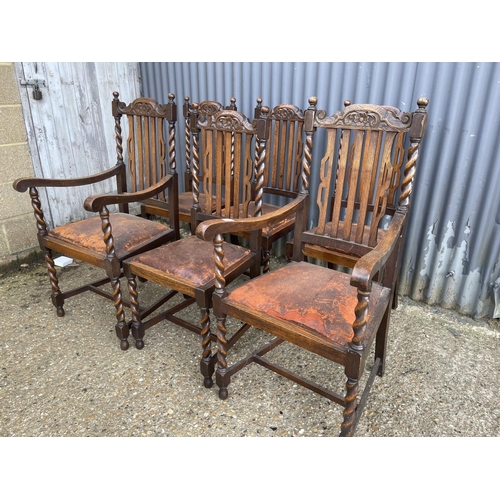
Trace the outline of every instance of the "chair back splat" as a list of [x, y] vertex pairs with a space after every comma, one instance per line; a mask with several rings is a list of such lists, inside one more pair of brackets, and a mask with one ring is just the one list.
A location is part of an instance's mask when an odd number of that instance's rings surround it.
[[[403, 112], [394, 107], [346, 102], [342, 110], [330, 116], [312, 106], [305, 113], [304, 127], [306, 138], [302, 166], [302, 188], [296, 198], [286, 206], [294, 207], [296, 220], [290, 263], [229, 290], [222, 279], [217, 280], [214, 296], [214, 312], [217, 318], [218, 365], [216, 377], [220, 398], [226, 399], [231, 377], [250, 363], [256, 362], [337, 403], [344, 408], [340, 436], [353, 436], [375, 376], [384, 374], [388, 327], [400, 261], [420, 145], [426, 128], [428, 98], [419, 98], [416, 112]], [[265, 355], [285, 341], [293, 349], [303, 349], [343, 367], [346, 378], [344, 396], [305, 377], [294, 368], [281, 366]], [[275, 339], [230, 366], [227, 359], [229, 350], [239, 335], [236, 331], [229, 339], [225, 322], [228, 315], [245, 323], [241, 331], [254, 327], [272, 334]], [[268, 218], [264, 217], [253, 223], [248, 219], [237, 224], [233, 221], [205, 222], [198, 227], [197, 236], [206, 240], [214, 238], [214, 259], [217, 268], [225, 269], [219, 246], [221, 234], [244, 227], [251, 231], [290, 213], [285, 207]], [[320, 167], [318, 192], [311, 194], [317, 202], [319, 214], [317, 227], [306, 229], [306, 205], [300, 203], [308, 188], [308, 172], [317, 153]], [[374, 361], [361, 388], [360, 382], [373, 347]], [[331, 267], [333, 261], [338, 266], [352, 268], [350, 273]], [[324, 151], [318, 149], [320, 134], [324, 135]], [[287, 360], [293, 365], [295, 356]]]
[[[89, 290], [113, 301], [117, 320], [116, 331], [122, 349], [128, 349], [128, 324], [122, 307], [130, 304], [121, 298], [120, 280], [123, 260], [179, 238], [179, 226], [177, 216], [177, 174], [175, 170], [175, 139], [176, 107], [174, 94], [169, 94], [169, 102], [162, 106], [152, 99], [140, 98], [127, 105], [119, 101], [119, 92], [113, 92], [112, 109], [115, 122], [117, 161], [115, 166], [97, 174], [83, 178], [63, 179], [30, 178], [15, 180], [13, 187], [18, 191], [23, 192], [29, 189], [36, 220], [40, 246], [44, 254], [52, 291], [52, 301], [59, 316], [64, 316], [65, 299]], [[116, 180], [117, 194], [101, 194], [88, 197], [84, 202], [85, 210], [99, 215], [49, 229], [45, 221], [38, 188], [51, 187], [67, 188], [95, 184], [111, 178]], [[66, 292], [61, 291], [52, 254], [53, 250], [106, 270], [106, 278]], [[138, 203], [145, 207], [160, 206], [170, 210], [170, 227], [129, 214], [130, 203]], [[128, 157], [126, 166], [123, 152], [121, 119], [123, 115], [129, 116], [129, 134], [127, 140]], [[165, 123], [169, 124], [168, 150], [169, 172], [165, 169], [166, 145], [163, 132]], [[112, 292], [108, 293], [100, 287], [111, 282]], [[110, 213], [109, 205], [118, 205], [119, 213]]]

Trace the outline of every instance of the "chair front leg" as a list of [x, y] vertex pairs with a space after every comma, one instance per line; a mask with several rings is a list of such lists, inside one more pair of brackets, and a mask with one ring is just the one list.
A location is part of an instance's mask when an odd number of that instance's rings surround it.
[[120, 285], [121, 265], [116, 255], [112, 233], [112, 229], [109, 217], [109, 212], [106, 206], [103, 206], [99, 212], [100, 215], [104, 241], [106, 248], [105, 268], [112, 287], [112, 297], [115, 309], [115, 313], [117, 322], [115, 326], [115, 330], [117, 335], [120, 340], [120, 346], [122, 350], [127, 350], [129, 346], [128, 340], [129, 330], [129, 326], [125, 321], [125, 316], [123, 307], [123, 303]]
[[230, 382], [230, 375], [227, 369], [227, 345], [226, 332], [227, 330], [225, 325], [226, 321], [226, 315], [217, 316], [217, 364], [216, 381], [219, 388], [219, 398], [223, 400], [227, 399], [228, 395], [228, 390], [227, 388]]
[[54, 266], [54, 262], [51, 250], [45, 247], [43, 240], [48, 233], [47, 227], [42, 209], [38, 191], [34, 186], [29, 189], [32, 207], [34, 211], [37, 227], [38, 236], [41, 247], [44, 252], [44, 256], [48, 274], [52, 290], [51, 295], [52, 301], [57, 310], [57, 316], [62, 317], [66, 314], [63, 308], [64, 302], [64, 296], [59, 287], [59, 283], [56, 270]]
[[131, 274], [128, 277], [127, 282], [130, 300], [130, 305], [132, 318], [131, 325], [132, 334], [135, 340], [135, 345], [137, 349], [141, 349], [144, 347], [144, 343], [143, 339], [145, 334], [145, 329], [141, 319], [138, 298], [137, 287], [137, 283], [135, 275]]
[[112, 293], [113, 301], [115, 308], [115, 313], [117, 322], [115, 326], [115, 330], [117, 335], [120, 340], [120, 346], [122, 350], [127, 350], [129, 346], [128, 338], [129, 332], [129, 325], [126, 323], [125, 318], [124, 310], [119, 278], [111, 278]]
[[44, 254], [45, 261], [50, 282], [52, 290], [51, 295], [52, 303], [56, 308], [57, 316], [62, 317], [66, 314], [63, 308], [64, 302], [64, 296], [59, 287], [59, 281], [57, 277], [57, 273], [54, 265], [54, 261], [52, 255], [52, 251], [49, 249], [45, 249]]
[[341, 430], [340, 437], [348, 437], [354, 434], [355, 413], [357, 405], [357, 396], [359, 391], [358, 386], [358, 379], [353, 379], [348, 377], [346, 385], [345, 407], [343, 413], [343, 417], [344, 419], [341, 425]]
[[211, 341], [210, 318], [209, 309], [200, 307], [201, 317], [201, 327], [202, 347], [203, 351], [202, 358], [200, 362], [200, 368], [201, 372], [204, 377], [204, 386], [208, 388], [212, 387], [213, 381], [212, 377], [215, 370], [215, 366], [216, 357], [212, 356]]
[[[222, 306], [221, 301], [226, 297], [227, 293], [225, 289], [226, 281], [224, 277], [225, 268], [224, 263], [223, 238], [221, 234], [217, 234], [213, 239], [214, 247], [215, 275], [215, 290], [213, 296], [213, 309], [217, 319], [217, 366], [216, 381], [219, 388], [219, 398], [225, 400], [228, 396], [228, 392], [227, 388], [230, 382], [230, 376], [227, 369], [227, 349], [226, 328], [225, 324], [227, 315], [222, 311]], [[257, 263], [260, 268], [260, 262]]]

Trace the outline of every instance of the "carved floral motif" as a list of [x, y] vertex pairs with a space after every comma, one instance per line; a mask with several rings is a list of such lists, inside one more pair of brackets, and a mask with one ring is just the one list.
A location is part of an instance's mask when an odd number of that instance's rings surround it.
[[123, 103], [119, 103], [118, 106], [120, 113], [124, 114], [144, 116], [150, 116], [165, 117], [167, 116], [168, 106], [166, 105], [163, 106], [148, 98], [139, 98], [127, 106]]
[[270, 119], [274, 119], [293, 120], [293, 119], [301, 121], [305, 119], [302, 111], [298, 107], [294, 105], [283, 104], [275, 107], [269, 116]]
[[219, 102], [213, 101], [205, 101], [200, 103], [199, 108], [199, 113], [202, 115], [213, 115], [218, 112], [222, 110], [223, 110], [223, 106]]
[[389, 106], [367, 105], [351, 105], [331, 116], [327, 116], [324, 110], [318, 111], [315, 120], [315, 126], [320, 126], [328, 128], [332, 127], [340, 127], [360, 129], [369, 128], [376, 128], [380, 130], [392, 131], [396, 130], [400, 131], [409, 129], [412, 119], [412, 114], [407, 112], [403, 112], [397, 108]]
[[236, 111], [228, 110], [223, 110], [212, 116], [207, 115], [203, 117], [200, 117], [199, 126], [203, 128], [212, 128], [229, 131], [242, 132], [255, 133], [255, 129], [245, 116]]

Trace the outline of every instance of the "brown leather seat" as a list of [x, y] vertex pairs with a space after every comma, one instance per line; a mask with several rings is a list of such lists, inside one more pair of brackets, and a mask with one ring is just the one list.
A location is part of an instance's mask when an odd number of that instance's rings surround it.
[[[294, 329], [301, 328], [305, 343], [310, 336], [325, 346], [340, 350], [346, 350], [353, 336], [352, 323], [356, 320], [354, 311], [358, 300], [356, 288], [351, 286], [349, 275], [304, 262], [292, 262], [290, 264], [259, 277], [229, 292], [225, 300], [229, 306], [244, 309], [247, 314], [267, 323], [279, 322], [283, 328], [289, 328], [292, 323]], [[387, 299], [391, 289], [373, 283], [371, 300], [380, 303]], [[380, 322], [382, 310], [370, 314], [370, 320]]]
[[[170, 228], [164, 224], [147, 220], [128, 214], [117, 213], [109, 215], [110, 223], [113, 230], [114, 244], [116, 257], [120, 260], [132, 255], [138, 250], [170, 232]], [[55, 228], [48, 233], [47, 240], [58, 240], [60, 247], [65, 247], [69, 253], [71, 248], [80, 249], [88, 254], [93, 254], [97, 258], [104, 260], [106, 256], [106, 246], [104, 242], [101, 228], [102, 222], [100, 218], [94, 217]]]

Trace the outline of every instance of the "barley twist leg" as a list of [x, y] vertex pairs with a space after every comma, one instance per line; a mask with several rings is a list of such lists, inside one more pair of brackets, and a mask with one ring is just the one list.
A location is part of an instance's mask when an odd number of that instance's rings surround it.
[[213, 384], [212, 376], [214, 372], [214, 364], [215, 358], [212, 356], [211, 341], [210, 320], [209, 309], [207, 308], [200, 308], [201, 316], [201, 323], [202, 349], [203, 349], [202, 358], [200, 362], [200, 368], [201, 372], [204, 377], [204, 386], [209, 389]]
[[53, 304], [56, 308], [57, 316], [62, 317], [66, 314], [63, 307], [64, 303], [64, 297], [58, 285], [59, 281], [57, 275], [52, 256], [52, 250], [46, 249], [44, 253], [44, 256], [47, 268], [49, 278], [52, 290], [51, 295], [52, 300]]
[[141, 321], [138, 298], [137, 288], [137, 284], [135, 276], [129, 276], [127, 283], [129, 293], [131, 313], [132, 319], [132, 334], [135, 340], [136, 348], [140, 350], [144, 347], [144, 343], [143, 339], [144, 335], [144, 326]]
[[225, 324], [226, 320], [225, 316], [217, 319], [217, 360], [218, 366], [216, 376], [217, 384], [219, 388], [219, 398], [223, 400], [227, 399], [228, 395], [228, 387], [230, 380], [229, 374], [227, 372], [227, 343], [226, 334], [227, 330]]
[[127, 350], [129, 346], [129, 343], [127, 339], [128, 335], [128, 326], [125, 320], [121, 291], [120, 286], [120, 282], [118, 278], [111, 278], [112, 294], [114, 304], [115, 308], [115, 314], [117, 321], [115, 326], [115, 330], [117, 335], [120, 340], [120, 346], [122, 350]]
[[354, 432], [355, 412], [357, 404], [356, 400], [358, 393], [358, 380], [354, 379], [348, 378], [346, 384], [345, 408], [343, 414], [344, 421], [341, 425], [341, 431], [340, 436], [344, 437], [347, 436], [352, 436]]

